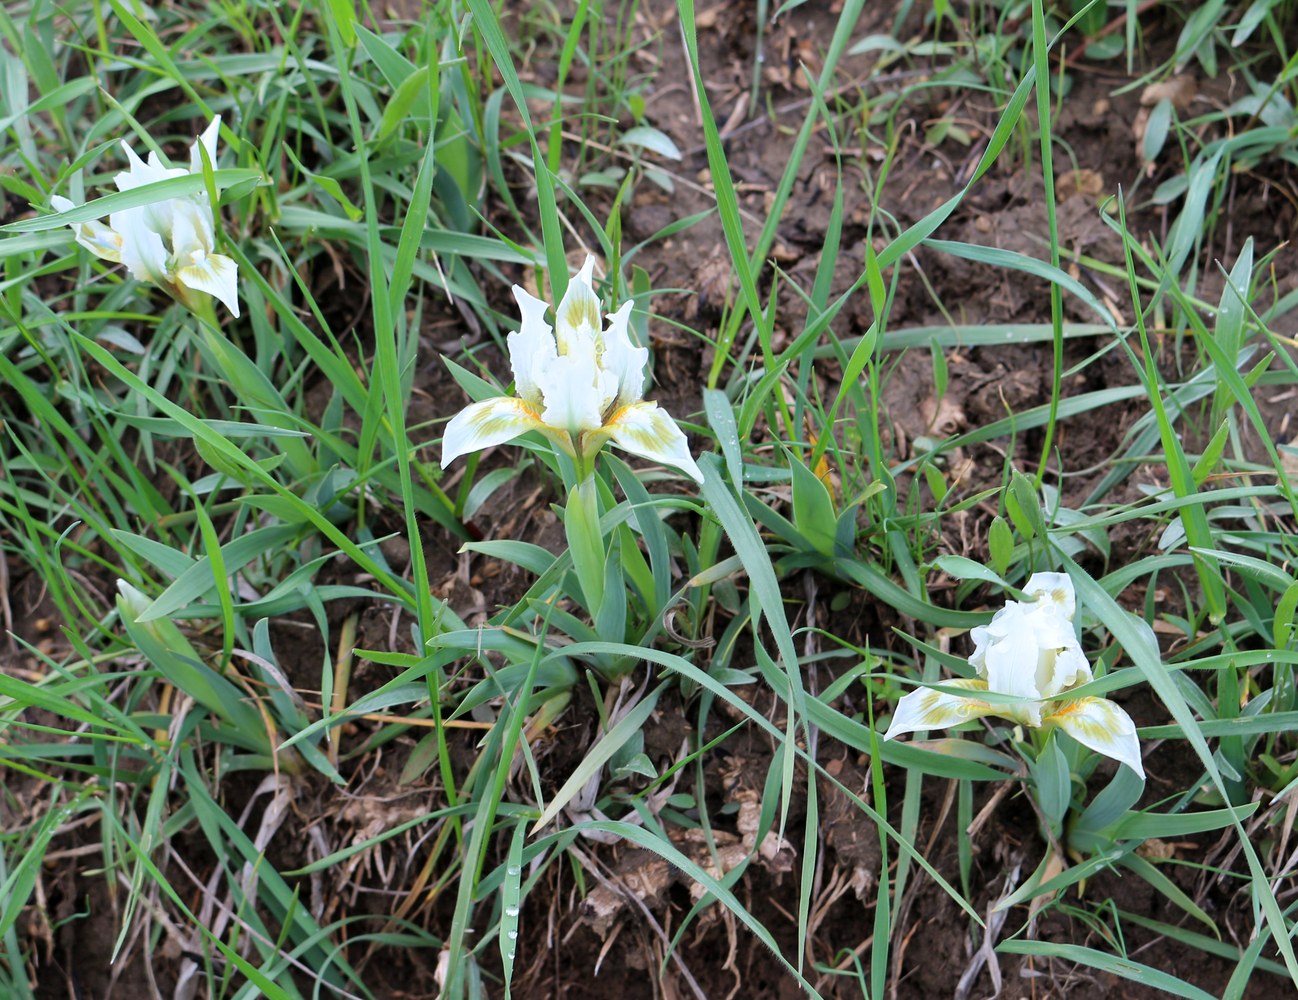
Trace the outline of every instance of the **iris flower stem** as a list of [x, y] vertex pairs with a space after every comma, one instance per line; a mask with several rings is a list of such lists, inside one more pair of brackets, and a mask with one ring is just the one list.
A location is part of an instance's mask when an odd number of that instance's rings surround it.
[[593, 618], [597, 617], [604, 595], [604, 568], [606, 556], [600, 524], [600, 515], [597, 483], [589, 459], [577, 459], [577, 484], [569, 491], [564, 520], [566, 534], [579, 584], [585, 598], [588, 611]]
[[210, 295], [195, 296], [195, 301], [189, 307], [197, 320], [200, 327], [206, 326], [220, 333], [222, 329], [215, 307], [215, 301]]

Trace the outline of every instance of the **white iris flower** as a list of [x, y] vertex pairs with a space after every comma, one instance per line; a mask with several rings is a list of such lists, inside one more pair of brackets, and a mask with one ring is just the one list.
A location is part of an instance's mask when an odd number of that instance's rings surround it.
[[[235, 317], [239, 316], [236, 261], [213, 252], [215, 244], [213, 212], [206, 190], [188, 196], [167, 199], [110, 214], [108, 225], [97, 221], [72, 224], [78, 243], [100, 258], [125, 265], [133, 277], [162, 287], [192, 309], [195, 303], [194, 293], [210, 294], [223, 302]], [[200, 143], [214, 165], [220, 122], [218, 115], [191, 146], [189, 169], [165, 166], [155, 151], [150, 153], [147, 161], [141, 160], [127, 142], [122, 142], [131, 169], [118, 173], [114, 182], [121, 192], [166, 179], [203, 173]], [[55, 196], [50, 201], [56, 211], [65, 212], [76, 206], [67, 198]]]
[[[1094, 678], [1074, 631], [1075, 591], [1067, 574], [1041, 573], [1032, 575], [1024, 589], [1030, 602], [1008, 601], [987, 626], [978, 626], [970, 632], [976, 648], [969, 660], [979, 677], [943, 682], [943, 687], [966, 693], [919, 689], [901, 698], [884, 740], [919, 730], [939, 729], [987, 716], [1003, 717], [1026, 727], [1058, 726], [1084, 746], [1126, 764], [1144, 778], [1136, 726], [1124, 710], [1110, 700], [1096, 697], [1070, 698], [1068, 692]], [[983, 701], [977, 695], [987, 691], [1016, 700]]]
[[442, 468], [461, 455], [513, 440], [528, 431], [539, 431], [585, 466], [607, 441], [641, 458], [677, 467], [701, 483], [703, 475], [689, 452], [685, 436], [673, 419], [654, 402], [643, 400], [648, 349], [635, 346], [627, 333], [632, 304], [629, 300], [602, 325], [599, 300], [591, 285], [595, 259], [588, 257], [556, 309], [554, 329], [545, 320], [547, 304], [516, 285], [512, 289], [521, 311], [520, 329], [507, 335], [507, 343], [517, 396], [496, 397], [471, 404], [448, 422], [443, 441]]

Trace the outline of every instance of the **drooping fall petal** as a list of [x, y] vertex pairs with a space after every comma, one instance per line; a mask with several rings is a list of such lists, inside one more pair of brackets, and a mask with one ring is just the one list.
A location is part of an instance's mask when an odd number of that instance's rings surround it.
[[1141, 758], [1139, 741], [1134, 723], [1126, 712], [1112, 701], [1095, 697], [1083, 697], [1074, 700], [1056, 703], [1043, 721], [1056, 724], [1078, 742], [1092, 750], [1129, 766], [1143, 779], [1145, 775]]
[[462, 455], [507, 442], [531, 430], [543, 430], [544, 426], [539, 417], [524, 400], [507, 396], [493, 398], [473, 403], [460, 412], [448, 423], [443, 438], [442, 468], [446, 468], [454, 459]]
[[211, 254], [201, 250], [191, 252], [189, 262], [177, 268], [176, 277], [185, 287], [212, 295], [224, 304], [236, 319], [240, 314], [237, 290], [237, 264], [232, 258], [218, 254]]
[[186, 288], [212, 295], [225, 304], [235, 318], [239, 316], [237, 289], [237, 265], [230, 257], [212, 253], [214, 239], [210, 215], [204, 206], [191, 201], [183, 202], [178, 200], [171, 221], [172, 264], [177, 281]]
[[988, 684], [982, 679], [959, 679], [945, 682], [944, 687], [968, 691], [971, 695], [965, 696], [922, 687], [907, 694], [899, 700], [892, 720], [883, 738], [888, 740], [911, 732], [946, 728], [978, 718], [1001, 714], [1000, 707], [977, 698], [977, 694], [988, 690]]
[[[76, 242], [102, 259], [115, 263], [121, 263], [121, 236], [111, 228], [98, 221], [89, 221], [72, 225]], [[73, 201], [55, 194], [51, 199], [51, 206], [59, 213], [68, 211], [76, 207]]]
[[653, 461], [673, 466], [685, 472], [700, 483], [704, 480], [701, 471], [689, 452], [687, 439], [673, 419], [654, 402], [642, 402], [620, 408], [610, 417], [605, 429], [614, 444], [632, 454]]

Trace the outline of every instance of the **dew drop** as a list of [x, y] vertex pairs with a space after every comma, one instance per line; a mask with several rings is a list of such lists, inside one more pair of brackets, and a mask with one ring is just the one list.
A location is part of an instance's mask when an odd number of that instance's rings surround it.
[[511, 865], [507, 867], [507, 875], [510, 877], [519, 877], [521, 874], [521, 868], [516, 865]]
[[517, 918], [520, 912], [520, 907], [512, 905], [505, 908], [505, 916], [512, 918]]
[[507, 938], [512, 941], [516, 940], [518, 936], [518, 930], [509, 930], [507, 933]]
[[515, 958], [516, 952], [512, 948], [508, 953], [507, 957], [512, 962]]

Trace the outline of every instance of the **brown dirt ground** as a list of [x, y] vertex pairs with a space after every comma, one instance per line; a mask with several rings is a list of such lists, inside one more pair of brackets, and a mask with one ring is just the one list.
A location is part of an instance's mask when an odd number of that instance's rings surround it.
[[[772, 954], [716, 910], [704, 912], [679, 940], [679, 965], [664, 961], [664, 940], [676, 933], [692, 902], [687, 884], [643, 851], [582, 843], [607, 872], [654, 888], [642, 894], [661, 931], [613, 901], [604, 912], [580, 897], [568, 866], [554, 864], [524, 905], [514, 994], [521, 997], [668, 998], [691, 996], [683, 966], [708, 998], [800, 996]], [[1122, 247], [1098, 215], [1097, 200], [1122, 185], [1130, 190], [1141, 170], [1131, 132], [1139, 91], [1116, 96], [1126, 76], [1083, 61], [1074, 66], [1059, 135], [1060, 229], [1066, 250], [1120, 263]], [[1009, 345], [949, 351], [950, 388], [938, 408], [927, 350], [900, 356], [880, 402], [893, 426], [893, 450], [904, 460], [915, 436], [974, 427], [1049, 400], [1049, 347]], [[121, 900], [104, 891], [102, 878], [64, 871], [45, 879], [45, 906], [57, 930], [34, 918], [19, 928], [34, 941], [41, 997], [132, 998], [152, 995], [150, 977], [170, 996], [178, 957], [163, 950], [147, 976], [137, 949], [113, 972], [108, 965]], [[670, 319], [715, 335], [725, 283], [720, 225], [714, 218], [646, 249], [638, 260], [659, 288], [700, 289], [700, 296], [662, 294], [654, 302], [657, 394], [675, 414], [701, 411], [698, 374], [712, 359], [702, 342], [680, 334]], [[836, 22], [837, 3], [813, 0], [787, 15], [768, 37], [763, 95], [780, 114], [734, 121], [727, 149], [746, 210], [759, 220], [784, 168], [807, 93], [796, 83], [799, 59], [816, 68]], [[808, 957], [823, 968], [868, 967], [880, 861], [876, 830], [823, 781], [820, 863]], [[982, 93], [929, 90], [906, 105], [913, 120], [877, 207], [908, 225], [959, 189], [998, 113]], [[304, 862], [306, 829], [323, 822], [333, 846], [434, 807], [442, 792], [432, 773], [401, 784], [415, 739], [404, 737], [350, 764], [361, 798], [341, 806], [323, 783], [303, 782], [294, 814], [271, 846], [271, 861], [284, 870]], [[647, 118], [687, 151], [673, 196], [642, 183], [622, 217], [628, 241], [644, 240], [672, 220], [708, 207], [706, 163], [670, 3], [645, 0], [635, 31], [662, 39], [647, 49], [659, 82], [649, 90]], [[1049, 292], [1040, 284], [921, 248], [904, 266], [889, 327], [966, 323], [1037, 323], [1049, 320]], [[951, 996], [977, 945], [967, 918], [931, 880], [913, 874], [901, 911], [891, 996], [903, 1000]], [[1015, 167], [995, 168], [937, 235], [1044, 256], [1046, 225], [1039, 194]], [[806, 288], [812, 281], [832, 202], [833, 154], [822, 131], [814, 137], [775, 251], [781, 267]], [[976, 839], [970, 898], [982, 910], [1001, 895], [1012, 867], [1030, 873], [1044, 852], [1031, 810], [1019, 796], [999, 799]], [[700, 790], [688, 774], [678, 789], [703, 796], [720, 835], [742, 840], [732, 807], [759, 794], [774, 749], [759, 735], [743, 729], [703, 758]], [[429, 527], [425, 549], [439, 593], [471, 622], [512, 601], [530, 582], [522, 572], [479, 558], [460, 558], [454, 540]], [[755, 33], [749, 4], [722, 0], [703, 13], [700, 43], [712, 105], [722, 118], [747, 98]], [[752, 865], [736, 891], [788, 955], [794, 953], [805, 799], [791, 803], [788, 829], [795, 856]], [[1208, 257], [1231, 263], [1245, 234], [1265, 253], [1289, 238], [1295, 219], [1289, 202], [1274, 191], [1292, 177], [1236, 177], [1231, 225], [1216, 233]], [[493, 496], [473, 525], [484, 537], [518, 537], [556, 549], [563, 543], [549, 485], [528, 474]], [[1000, 956], [1006, 996], [1137, 999], [1164, 994], [1125, 980]], [[353, 913], [390, 914], [427, 856], [430, 839], [411, 836], [386, 847], [352, 874], [345, 903]], [[833, 593], [822, 579], [816, 622], [849, 640], [887, 649], [897, 616], [857, 589]], [[357, 949], [355, 956], [377, 997], [433, 997], [435, 955]], [[1130, 926], [1123, 928], [1132, 957], [1220, 993], [1233, 966]], [[1135, 414], [1119, 407], [1099, 418], [1060, 426], [1057, 444], [1065, 470], [1087, 469], [1114, 453]], [[457, 325], [457, 315], [429, 302], [429, 358], [419, 371], [412, 425], [454, 412], [459, 399], [434, 350]], [[552, 792], [590, 746], [594, 705], [584, 688], [537, 754]], [[945, 810], [946, 785], [931, 779], [925, 789], [917, 841], [943, 876], [958, 883], [954, 810]], [[1079, 905], [1107, 900], [1119, 909], [1175, 922], [1180, 918], [1136, 878], [1093, 879]], [[698, 725], [696, 704], [661, 702], [645, 748], [657, 765], [673, 760]], [[849, 183], [836, 295], [857, 276], [872, 183]], [[1202, 885], [1190, 865], [1165, 869], [1234, 935], [1247, 934], [1247, 909], [1220, 884]], [[331, 610], [336, 619], [359, 609], [362, 648], [409, 648], [408, 624], [377, 606]], [[1007, 441], [969, 446], [960, 457], [969, 492], [1000, 483]], [[1149, 754], [1150, 800], [1182, 789], [1198, 775], [1167, 744]], [[824, 738], [817, 757], [845, 784], [869, 798], [868, 760]], [[1128, 361], [1115, 351], [1065, 385], [1065, 395], [1134, 382]], [[1039, 919], [1039, 938], [1105, 947], [1087, 925], [1056, 908]], [[955, 117], [974, 135], [973, 146], [924, 144], [926, 123], [944, 115]], [[978, 511], [944, 547], [976, 558], [984, 554], [988, 511]], [[1074, 273], [1121, 314], [1128, 313], [1123, 286], [1078, 263]], [[44, 619], [29, 577], [10, 590], [19, 622]], [[306, 685], [318, 676], [319, 651], [302, 642], [285, 666]], [[789, 293], [782, 298], [777, 344], [801, 329], [801, 302]], [[810, 974], [826, 997], [861, 996], [856, 978]], [[869, 5], [858, 35], [889, 30], [894, 4]], [[864, 296], [835, 328], [842, 337], [862, 333], [871, 318]], [[434, 934], [447, 929], [451, 900], [445, 895], [417, 916]], [[1081, 502], [1099, 476], [1077, 472], [1063, 483], [1064, 502]], [[1161, 234], [1168, 221], [1159, 209], [1136, 209], [1131, 228]], [[353, 697], [387, 678], [386, 670], [362, 663], [353, 679]], [[1135, 533], [1115, 537], [1114, 563], [1131, 558], [1150, 540]], [[231, 779], [223, 795], [236, 816], [257, 782]], [[1155, 12], [1145, 30], [1156, 52], [1177, 29]], [[1147, 696], [1127, 703], [1139, 725], [1165, 721]], [[1028, 432], [1009, 458], [1032, 462], [1041, 448], [1040, 432]], [[1180, 847], [1182, 861], [1203, 861], [1215, 843], [1207, 836]], [[1281, 292], [1293, 285], [1292, 251], [1284, 251], [1277, 268]], [[346, 735], [345, 752], [362, 747], [374, 728], [360, 723]], [[1257, 977], [1248, 997], [1279, 997], [1280, 982]], [[471, 732], [454, 748], [460, 773], [474, 757]], [[867, 75], [869, 57], [849, 57], [841, 70], [852, 79]], [[1089, 356], [1095, 342], [1070, 341], [1066, 366]], [[1277, 431], [1288, 410], [1282, 399], [1263, 408]], [[1230, 80], [1199, 81], [1206, 99], [1218, 99]], [[805, 612], [806, 581], [795, 579], [789, 597]], [[899, 802], [903, 777], [891, 774], [888, 800]], [[1010, 913], [1007, 934], [1028, 920], [1021, 906]], [[992, 995], [985, 971], [969, 996]], [[387, 554], [397, 567], [410, 554], [396, 543]], [[831, 388], [838, 373], [827, 365], [816, 377]], [[543, 54], [521, 71], [545, 76]], [[727, 721], [713, 716], [704, 735], [711, 739]], [[482, 356], [503, 372], [503, 359], [490, 347]], [[1094, 321], [1070, 302], [1068, 320]], [[975, 811], [987, 804], [991, 789], [980, 789]], [[767, 714], [779, 707], [753, 693]], [[1176, 365], [1170, 344], [1159, 363]]]

